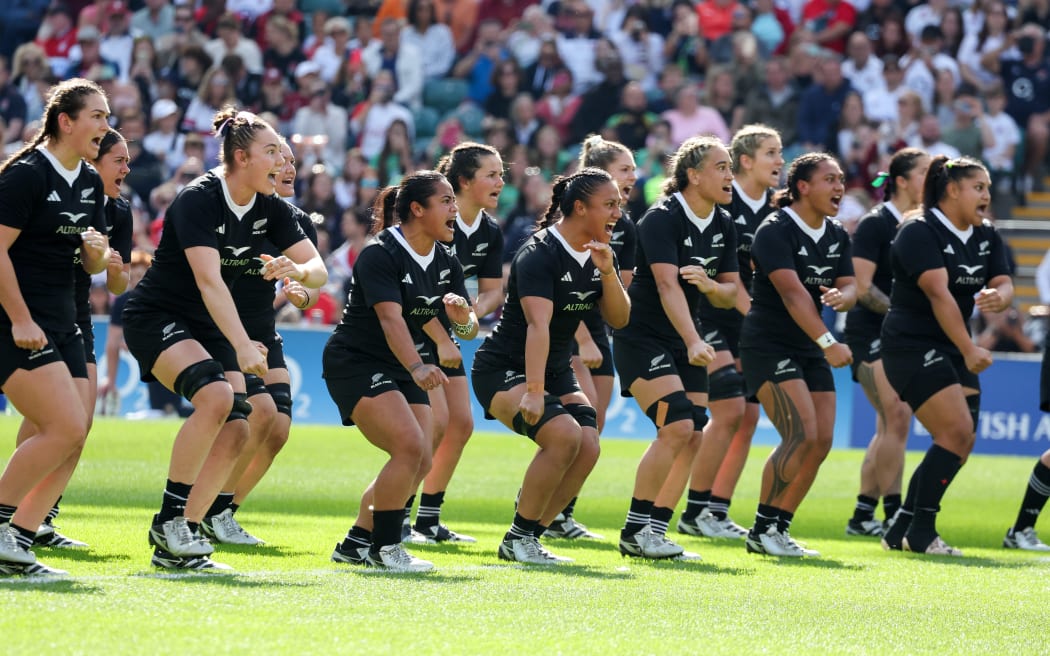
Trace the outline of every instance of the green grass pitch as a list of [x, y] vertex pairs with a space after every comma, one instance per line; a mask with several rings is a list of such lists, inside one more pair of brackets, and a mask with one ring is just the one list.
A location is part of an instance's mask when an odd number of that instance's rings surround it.
[[[607, 538], [600, 542], [546, 541], [551, 550], [576, 560], [559, 568], [521, 567], [498, 561], [495, 549], [512, 516], [514, 495], [534, 448], [526, 439], [512, 435], [476, 434], [447, 495], [443, 518], [455, 530], [477, 536], [479, 544], [410, 547], [438, 567], [426, 575], [395, 575], [329, 562], [332, 548], [348, 529], [362, 490], [385, 459], [353, 429], [294, 425], [291, 440], [264, 482], [237, 514], [243, 526], [269, 543], [261, 548], [219, 547], [215, 558], [236, 568], [232, 575], [170, 573], [150, 568], [146, 529], [159, 501], [176, 422], [128, 422], [102, 418], [97, 420], [78, 470], [63, 500], [59, 525], [66, 534], [91, 543], [89, 551], [36, 549], [40, 560], [73, 573], [62, 580], [0, 579], [0, 652], [7, 654], [386, 654], [497, 654], [912, 653], [979, 654], [1040, 650], [1046, 634], [1050, 557], [1004, 550], [998, 545], [1015, 515], [1034, 459], [976, 456], [967, 463], [946, 496], [939, 526], [946, 539], [967, 553], [961, 560], [883, 552], [874, 539], [845, 537], [843, 528], [854, 504], [861, 452], [833, 451], [791, 528], [792, 534], [823, 554], [818, 560], [790, 561], [746, 554], [742, 543], [672, 535], [704, 558], [700, 563], [650, 562], [622, 559], [613, 541], [626, 513], [636, 465], [646, 442], [609, 440], [577, 506], [577, 518]], [[766, 447], [754, 450], [730, 512], [740, 524], [751, 524]], [[0, 464], [10, 456], [17, 420], [0, 417]], [[918, 461], [911, 453], [906, 476]]]

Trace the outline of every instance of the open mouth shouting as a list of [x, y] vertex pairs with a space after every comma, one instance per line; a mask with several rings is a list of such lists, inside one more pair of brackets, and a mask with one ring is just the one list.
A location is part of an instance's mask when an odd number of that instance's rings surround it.
[[837, 215], [840, 207], [843, 196], [841, 195], [834, 195], [829, 198], [829, 201], [832, 206], [834, 210], [832, 216]]

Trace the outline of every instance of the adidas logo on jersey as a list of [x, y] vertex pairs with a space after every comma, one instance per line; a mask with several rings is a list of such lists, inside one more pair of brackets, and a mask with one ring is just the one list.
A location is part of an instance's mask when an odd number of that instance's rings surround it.
[[225, 225], [221, 225], [216, 228], [216, 233], [218, 234], [225, 235], [226, 230], [226, 226]]
[[735, 220], [735, 223], [738, 224], [743, 225], [747, 225], [747, 223], [746, 218], [742, 215], [738, 215]]
[[688, 247], [692, 247], [691, 237], [685, 237], [687, 238], [683, 241], [683, 245]]
[[401, 281], [403, 283], [409, 284], [413, 284], [410, 274], [407, 273]]
[[47, 197], [47, 202], [61, 202], [62, 200], [56, 190], [52, 190]]
[[808, 252], [805, 247], [806, 246], [802, 246], [798, 252], [798, 255], [804, 256], [808, 256]]
[[951, 254], [956, 254], [953, 248], [950, 243], [949, 245], [947, 245], [943, 251], [944, 253]]
[[561, 278], [560, 281], [565, 282], [569, 282], [569, 283], [573, 282], [573, 279], [570, 272], [566, 272]]

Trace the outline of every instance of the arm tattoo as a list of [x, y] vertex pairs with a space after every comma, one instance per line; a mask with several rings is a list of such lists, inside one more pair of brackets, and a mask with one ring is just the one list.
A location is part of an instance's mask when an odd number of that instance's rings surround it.
[[769, 494], [763, 503], [770, 505], [786, 490], [790, 483], [787, 472], [790, 465], [797, 470], [798, 464], [795, 457], [805, 441], [805, 433], [797, 407], [788, 395], [779, 384], [771, 382], [772, 400], [770, 418], [783, 440], [770, 455], [773, 474], [773, 479]]
[[858, 302], [865, 307], [873, 312], [880, 314], [886, 314], [890, 306], [890, 301], [887, 295], [872, 284], [866, 293], [858, 297]]

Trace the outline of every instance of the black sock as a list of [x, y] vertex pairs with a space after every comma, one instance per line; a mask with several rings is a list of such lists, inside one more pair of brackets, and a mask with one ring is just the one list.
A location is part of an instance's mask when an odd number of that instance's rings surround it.
[[777, 528], [780, 533], [787, 533], [789, 530], [795, 513], [780, 509], [778, 511], [777, 522]]
[[878, 503], [878, 499], [861, 494], [857, 496], [857, 500], [853, 516], [850, 521], [857, 522], [870, 521], [874, 519], [874, 513]]
[[533, 531], [533, 534], [537, 539], [542, 537], [542, 536], [549, 527], [542, 525], [538, 521]]
[[187, 524], [192, 533], [198, 533], [199, 529], [199, 524], [200, 523], [196, 522], [187, 521]]
[[708, 507], [709, 510], [714, 517], [719, 520], [724, 520], [728, 518], [728, 511], [731, 504], [731, 499], [711, 495]]
[[416, 495], [414, 494], [408, 498], [404, 509], [405, 511], [405, 517], [407, 518], [411, 516], [411, 512], [415, 499]]
[[886, 520], [889, 520], [893, 518], [901, 507], [902, 503], [902, 499], [900, 494], [894, 494], [892, 495], [885, 495], [882, 499], [883, 508]]
[[441, 491], [433, 494], [423, 493], [420, 496], [420, 500], [415, 522], [415, 527], [420, 530], [436, 526], [440, 523], [440, 510], [443, 503], [445, 491]]
[[667, 529], [674, 512], [674, 508], [658, 507], [654, 505], [650, 512], [650, 519], [649, 524], [654, 534], [661, 535], [666, 535]]
[[29, 550], [33, 543], [36, 533], [35, 529], [31, 530], [12, 523], [11, 526], [14, 529], [16, 542], [24, 549]]
[[630, 508], [621, 534], [624, 538], [633, 535], [650, 524], [650, 516], [654, 502], [650, 500], [642, 500], [632, 497]]
[[6, 523], [10, 522], [17, 509], [17, 506], [11, 506], [0, 504], [0, 524]]
[[578, 499], [578, 497], [573, 497], [568, 504], [563, 510], [561, 514], [566, 518], [573, 516], [575, 506]]
[[359, 548], [370, 548], [372, 540], [372, 532], [355, 525], [349, 531], [346, 537], [343, 541], [340, 546], [343, 551], [348, 551]]
[[687, 493], [687, 505], [681, 516], [681, 520], [688, 521], [696, 519], [704, 509], [708, 508], [711, 500], [711, 490], [705, 490], [699, 491], [690, 488]]
[[53, 521], [58, 515], [60, 511], [59, 505], [62, 499], [61, 495], [55, 502], [53, 506], [49, 511], [44, 523], [50, 525]]
[[372, 552], [377, 554], [381, 547], [401, 543], [401, 528], [405, 512], [404, 507], [392, 510], [373, 510]]
[[[934, 443], [927, 452], [923, 460], [922, 475], [919, 481], [919, 488], [916, 494], [915, 511], [908, 534], [932, 540], [936, 533], [936, 516], [940, 509], [940, 502], [947, 488], [961, 467], [961, 458], [955, 454]], [[925, 545], [912, 545], [913, 550], [925, 551]]]
[[777, 508], [770, 505], [763, 504], [759, 504], [756, 512], [755, 521], [752, 531], [755, 535], [760, 535], [766, 532], [770, 526], [778, 525], [779, 516], [781, 511]]
[[903, 503], [893, 517], [893, 525], [883, 534], [883, 542], [891, 549], [898, 550], [902, 549], [902, 540], [910, 527], [914, 512], [916, 495], [919, 487], [919, 483], [924, 465], [924, 461], [918, 465], [908, 483], [905, 499]]
[[168, 479], [163, 496], [160, 512], [155, 516], [154, 524], [161, 524], [184, 514], [186, 502], [192, 489], [192, 484], [174, 482]]
[[231, 513], [235, 514], [238, 510], [240, 506], [240, 504], [232, 502], [228, 506], [231, 511]]
[[206, 517], [212, 517], [220, 514], [230, 507], [235, 493], [220, 492], [215, 499], [206, 514]]
[[1050, 468], [1046, 467], [1040, 459], [1036, 464], [1030, 478], [1013, 531], [1021, 531], [1027, 528], [1034, 526], [1050, 494]]
[[526, 519], [516, 512], [513, 522], [509, 530], [504, 536], [504, 540], [514, 540], [533, 536], [538, 524], [538, 519]]

